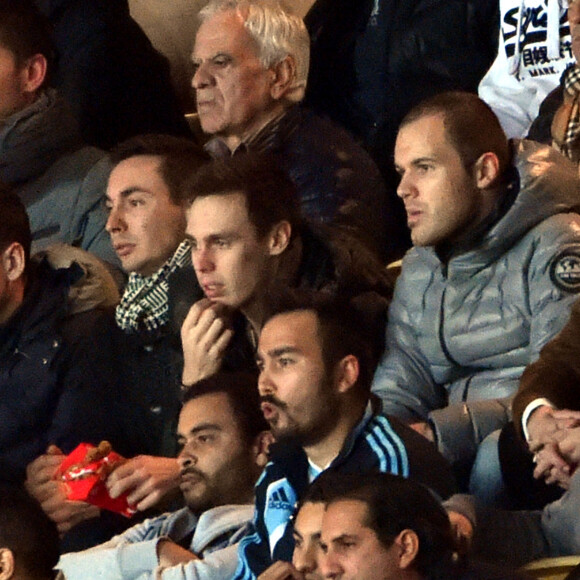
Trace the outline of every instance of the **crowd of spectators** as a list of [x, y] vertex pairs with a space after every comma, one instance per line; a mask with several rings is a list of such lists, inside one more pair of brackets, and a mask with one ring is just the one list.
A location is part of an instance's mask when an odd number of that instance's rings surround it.
[[[184, 19], [157, 23], [159, 9], [126, 0], [0, 0], [0, 580], [64, 579], [361, 580], [525, 579], [524, 566], [536, 559], [580, 554], [580, 401], [580, 96], [580, 0], [348, 0], [301, 2], [298, 11], [278, 0], [210, 0], [184, 7]], [[148, 32], [158, 46], [175, 26], [174, 47], [191, 60], [191, 71], [172, 69], [130, 14], [149, 14]], [[71, 461], [86, 446], [84, 459]]]

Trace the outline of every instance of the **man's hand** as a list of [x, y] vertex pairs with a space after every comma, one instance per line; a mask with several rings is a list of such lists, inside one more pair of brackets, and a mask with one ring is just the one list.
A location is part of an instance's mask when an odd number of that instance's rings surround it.
[[139, 510], [143, 511], [152, 507], [168, 493], [178, 487], [180, 479], [180, 469], [176, 459], [141, 455], [127, 461], [113, 471], [106, 481], [107, 487], [112, 498], [116, 498], [128, 491], [128, 502]]
[[225, 350], [233, 335], [233, 330], [230, 324], [230, 318], [226, 307], [217, 303], [212, 303], [209, 299], [205, 298], [195, 303], [190, 309], [182, 325], [181, 334], [184, 356], [184, 365], [182, 379], [182, 383], [189, 385], [214, 374], [220, 369]]
[[545, 445], [534, 453], [534, 462], [536, 465], [534, 471], [534, 476], [537, 480], [543, 478], [547, 484], [552, 484], [556, 483], [565, 489], [568, 489], [572, 470], [570, 466], [560, 453], [558, 444], [554, 443], [550, 443]]
[[556, 483], [565, 489], [569, 487], [570, 478], [580, 461], [580, 412], [567, 410], [554, 410], [549, 407], [543, 406], [533, 412], [528, 422], [528, 429], [530, 437], [529, 448], [534, 454], [535, 471], [533, 476], [539, 479], [544, 478], [547, 484]]
[[304, 580], [304, 575], [294, 567], [293, 563], [282, 561], [277, 561], [262, 573], [258, 578], [258, 580]]
[[570, 429], [580, 427], [580, 411], [574, 411], [566, 409], [559, 410], [553, 410], [553, 416], [557, 423], [559, 429]]
[[40, 456], [27, 466], [27, 478], [25, 484], [27, 490], [30, 495], [37, 499], [45, 513], [56, 523], [58, 531], [62, 535], [84, 520], [91, 519], [99, 516], [100, 509], [85, 502], [67, 500], [64, 484], [55, 479], [55, 475], [65, 456], [59, 448], [52, 445], [47, 449], [47, 454]]
[[554, 411], [550, 406], [542, 405], [533, 411], [527, 422], [528, 438], [528, 445], [531, 452], [534, 453], [546, 445], [554, 441], [554, 434], [559, 428], [558, 424], [554, 416]]
[[575, 468], [580, 462], [580, 427], [574, 427], [562, 429], [558, 434], [558, 440], [557, 444], [559, 453], [566, 461], [571, 468]]
[[434, 443], [435, 441], [435, 436], [432, 427], [426, 422], [417, 422], [413, 423], [410, 423], [409, 426], [420, 434], [428, 440]]
[[159, 565], [164, 568], [168, 568], [194, 560], [199, 560], [199, 557], [192, 552], [182, 547], [167, 539], [161, 539], [157, 545], [157, 553]]

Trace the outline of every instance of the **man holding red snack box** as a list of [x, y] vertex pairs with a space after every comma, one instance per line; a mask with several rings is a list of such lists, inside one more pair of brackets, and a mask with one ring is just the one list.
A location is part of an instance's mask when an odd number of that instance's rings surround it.
[[267, 460], [267, 448], [270, 441], [269, 428], [260, 410], [256, 375], [252, 373], [218, 373], [193, 385], [185, 394], [178, 427], [178, 438], [182, 449], [178, 458], [180, 469], [180, 485], [187, 507], [141, 523], [106, 543], [86, 551], [63, 555], [57, 567], [64, 572], [67, 580], [150, 578], [184, 578], [188, 580], [231, 577], [237, 565], [237, 543], [253, 513], [253, 487]]

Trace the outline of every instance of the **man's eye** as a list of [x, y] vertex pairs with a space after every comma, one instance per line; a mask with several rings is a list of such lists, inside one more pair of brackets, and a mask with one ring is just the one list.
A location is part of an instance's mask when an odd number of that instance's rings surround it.
[[278, 362], [281, 367], [286, 367], [292, 365], [294, 361], [290, 358], [285, 357], [278, 359]]
[[215, 66], [219, 67], [223, 67], [227, 65], [231, 62], [231, 59], [230, 59], [226, 57], [218, 57], [214, 59], [213, 58], [212, 62]]
[[347, 550], [355, 546], [355, 544], [354, 542], [346, 541], [341, 541], [339, 544], [339, 548], [342, 550]]

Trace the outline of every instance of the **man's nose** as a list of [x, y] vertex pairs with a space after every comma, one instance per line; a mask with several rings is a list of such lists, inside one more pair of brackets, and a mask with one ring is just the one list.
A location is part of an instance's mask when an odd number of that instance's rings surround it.
[[206, 272], [214, 270], [215, 268], [214, 262], [209, 249], [207, 248], [198, 248], [192, 250], [192, 259], [194, 266], [195, 270], [201, 272]]
[[402, 173], [400, 181], [397, 187], [397, 195], [403, 200], [411, 195], [413, 191], [414, 187], [409, 176]]
[[318, 568], [317, 557], [318, 550], [316, 546], [311, 545], [303, 550], [296, 550], [294, 554], [294, 565], [301, 573], [312, 573]]
[[109, 213], [105, 227], [106, 231], [110, 233], [126, 229], [126, 223], [120, 210], [113, 208], [109, 210]]
[[195, 71], [192, 77], [191, 84], [195, 90], [208, 86], [212, 83], [212, 76], [209, 72], [208, 65], [204, 63], [200, 63], [195, 65]]
[[274, 393], [275, 388], [274, 384], [271, 379], [269, 370], [265, 364], [261, 369], [258, 379], [258, 389], [261, 396]]
[[181, 470], [193, 466], [197, 464], [197, 457], [193, 452], [190, 444], [186, 443], [178, 455], [177, 460]]
[[339, 564], [335, 559], [332, 554], [328, 552], [324, 553], [322, 552], [318, 560], [318, 565], [320, 574], [323, 578], [336, 579], [340, 578], [341, 572], [341, 568]]

